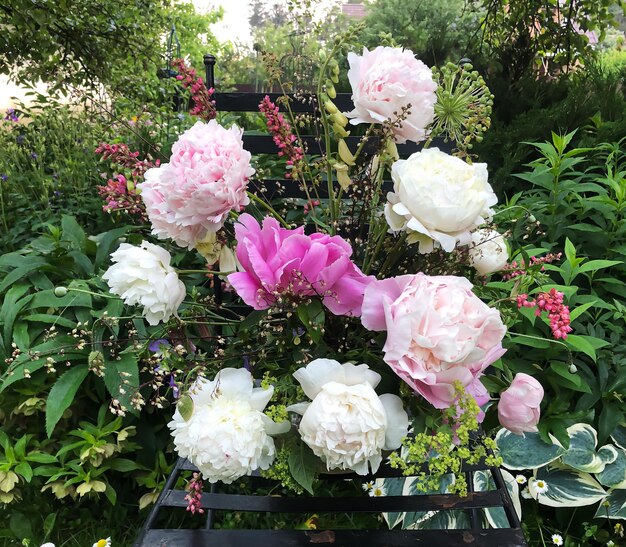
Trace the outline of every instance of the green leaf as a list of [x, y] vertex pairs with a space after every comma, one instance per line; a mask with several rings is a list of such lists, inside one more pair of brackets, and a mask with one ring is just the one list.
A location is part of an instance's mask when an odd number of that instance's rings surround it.
[[586, 303], [580, 306], [579, 306], [570, 312], [570, 317], [571, 321], [575, 320], [577, 318], [588, 309], [596, 304], [596, 300], [592, 300], [594, 301], [588, 302]]
[[582, 336], [569, 334], [564, 341], [572, 350], [577, 351], [584, 353], [590, 357], [595, 362], [597, 358], [596, 353], [594, 348], [589, 341]]
[[604, 260], [592, 260], [585, 263], [579, 267], [579, 273], [592, 272], [620, 264], [624, 263], [622, 261]]
[[71, 247], [77, 250], [84, 250], [86, 237], [85, 233], [74, 217], [67, 215], [62, 215], [61, 224], [63, 240], [69, 242]]
[[626, 426], [620, 423], [611, 433], [611, 439], [621, 448], [626, 450]]
[[[608, 495], [600, 504], [593, 518], [626, 519], [626, 489], [616, 489], [611, 491]], [[604, 505], [608, 503], [608, 507]]]
[[[137, 355], [133, 352], [119, 354], [117, 359], [110, 360], [110, 359], [105, 360], [104, 377], [104, 382], [108, 390], [112, 397], [120, 401], [120, 406], [131, 412], [136, 412], [131, 406], [130, 402], [139, 384], [139, 371], [137, 359]], [[124, 391], [124, 393], [119, 392], [121, 387]]]
[[0, 284], [0, 293], [3, 293], [6, 289], [17, 281], [25, 277], [34, 272], [39, 271], [43, 267], [48, 265], [47, 261], [43, 259], [38, 259], [25, 266], [18, 267], [12, 270], [3, 280]]
[[55, 383], [52, 387], [48, 396], [46, 406], [46, 431], [49, 439], [54, 429], [64, 412], [72, 403], [75, 395], [84, 380], [87, 376], [89, 371], [87, 364], [83, 364], [74, 366], [65, 372]]
[[597, 474], [598, 481], [604, 486], [612, 488], [626, 488], [626, 452], [620, 447], [617, 451], [617, 456], [613, 462], [607, 463], [603, 471]]
[[624, 415], [621, 404], [613, 402], [604, 402], [598, 423], [599, 431], [598, 431], [600, 439], [603, 443], [608, 438], [618, 425], [624, 418]]
[[33, 476], [33, 471], [30, 465], [25, 461], [21, 461], [15, 468], [15, 472], [22, 476], [26, 481], [29, 484]]
[[317, 344], [321, 341], [323, 334], [322, 330], [325, 322], [325, 315], [322, 303], [318, 300], [312, 300], [312, 302], [300, 304], [297, 309], [298, 316], [305, 327], [312, 340]]
[[301, 442], [294, 448], [289, 456], [288, 463], [290, 472], [294, 479], [308, 492], [313, 495], [314, 494], [312, 486], [317, 473], [318, 466], [320, 461], [313, 453], [307, 445]]
[[585, 381], [584, 383], [579, 374], [573, 374], [569, 372], [569, 365], [566, 363], [558, 361], [552, 361], [549, 368], [565, 381], [557, 380], [557, 383], [573, 390], [587, 393], [591, 393], [591, 390]]
[[128, 459], [122, 458], [116, 458], [109, 463], [110, 468], [116, 471], [123, 472], [128, 472], [137, 470], [143, 467], [134, 461]]
[[129, 225], [121, 228], [117, 228], [104, 233], [97, 236], [97, 244], [98, 244], [94, 266], [97, 269], [103, 267], [108, 260], [114, 244], [122, 237], [124, 237], [130, 228]]
[[[518, 517], [521, 521], [522, 515], [522, 511], [519, 493], [519, 485], [512, 474], [502, 468], [500, 471], [512, 501]], [[481, 492], [492, 491], [497, 489], [491, 471], [487, 470], [480, 470], [473, 473], [474, 491]], [[485, 515], [491, 527], [496, 528], [510, 528], [508, 517], [502, 507], [495, 507], [493, 508], [485, 508]]]
[[109, 484], [106, 485], [105, 495], [111, 504], [111, 505], [116, 506], [117, 496], [116, 492]]
[[20, 319], [33, 322], [40, 322], [48, 324], [56, 325], [72, 329], [76, 327], [76, 322], [73, 321], [58, 315], [48, 314], [31, 314]]
[[503, 459], [503, 465], [509, 469], [515, 470], [534, 469], [541, 467], [555, 460], [565, 452], [563, 448], [555, 443], [551, 445], [544, 442], [540, 437], [538, 433], [532, 432], [528, 432], [522, 435], [517, 435], [505, 429], [501, 429], [496, 436], [496, 441], [500, 455]]
[[596, 430], [588, 424], [582, 423], [571, 425], [567, 430], [570, 438], [570, 445], [568, 450], [561, 458], [561, 462], [579, 471], [590, 473], [597, 473], [602, 471], [606, 464], [605, 460], [596, 454], [597, 438]]
[[[606, 492], [602, 487], [590, 474], [555, 466], [550, 469], [543, 467], [537, 470], [536, 480], [529, 480], [529, 491], [532, 497], [541, 504], [553, 507], [579, 507], [593, 504], [606, 496]], [[548, 489], [542, 493], [537, 492], [537, 480], [544, 480]]]
[[45, 464], [48, 463], [54, 463], [58, 460], [55, 456], [47, 453], [39, 452], [30, 452], [26, 457], [27, 460], [33, 462]]
[[31, 525], [31, 519], [25, 515], [21, 513], [17, 512], [12, 512], [9, 522], [9, 527], [14, 534], [20, 539], [29, 539], [35, 536], [34, 535]]
[[31, 297], [30, 295], [23, 297], [29, 288], [27, 285], [17, 285], [8, 290], [4, 297], [2, 305], [0, 309], [0, 322], [4, 324], [4, 339], [9, 346], [12, 339], [12, 335], [13, 325], [18, 314], [21, 310], [29, 301]]

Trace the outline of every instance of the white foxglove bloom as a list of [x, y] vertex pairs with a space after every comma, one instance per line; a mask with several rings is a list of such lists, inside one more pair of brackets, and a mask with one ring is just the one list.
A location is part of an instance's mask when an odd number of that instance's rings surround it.
[[457, 244], [466, 245], [471, 241], [470, 232], [491, 218], [493, 211], [491, 207], [497, 203], [497, 198], [488, 181], [487, 165], [483, 163], [469, 164], [458, 158], [432, 147], [413, 154], [406, 160], [398, 160], [392, 166], [391, 172], [395, 190], [388, 193], [385, 208], [385, 217], [392, 232], [407, 231], [409, 243], [419, 243], [419, 253], [429, 253], [437, 246], [450, 253]]
[[484, 276], [499, 271], [506, 266], [509, 257], [506, 242], [503, 236], [495, 230], [483, 229], [475, 230], [471, 235], [471, 243], [468, 252], [471, 265], [476, 269], [478, 273]]
[[199, 379], [188, 393], [193, 403], [192, 415], [186, 421], [177, 408], [168, 426], [172, 431], [175, 447], [178, 454], [189, 459], [202, 473], [204, 478], [212, 483], [220, 481], [228, 484], [245, 475], [250, 475], [255, 469], [268, 469], [275, 457], [275, 447], [272, 435], [287, 432], [291, 426], [288, 421], [277, 424], [262, 412], [273, 395], [273, 388], [254, 388], [252, 375], [245, 369], [224, 368], [218, 373], [213, 381]]
[[114, 263], [104, 274], [103, 278], [108, 284], [111, 292], [121, 297], [127, 305], [143, 305], [143, 315], [150, 325], [157, 325], [160, 321], [167, 322], [170, 318], [175, 313], [185, 297], [185, 286], [179, 279], [177, 273], [170, 265], [171, 255], [164, 249], [143, 240], [139, 247], [124, 243], [121, 244], [118, 250], [111, 254], [111, 258]]
[[399, 447], [408, 430], [409, 420], [399, 397], [391, 394], [377, 395], [374, 390], [382, 377], [365, 365], [342, 364], [331, 359], [316, 359], [293, 374], [305, 393], [313, 402], [293, 405], [287, 409], [302, 415], [299, 428], [302, 439], [326, 464], [328, 469], [348, 469], [365, 476], [371, 467], [372, 472], [376, 472], [382, 460], [381, 450], [392, 450]]

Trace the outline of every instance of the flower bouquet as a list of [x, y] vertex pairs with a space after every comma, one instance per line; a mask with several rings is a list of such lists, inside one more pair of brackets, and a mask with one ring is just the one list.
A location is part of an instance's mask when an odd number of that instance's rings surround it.
[[[171, 390], [177, 402], [169, 425], [176, 452], [199, 468], [189, 494], [190, 510], [197, 510], [201, 481], [229, 483], [253, 473], [279, 481], [285, 490], [315, 492], [317, 475], [324, 472], [376, 473], [383, 461], [416, 478], [416, 490], [437, 491], [445, 477], [447, 491], [466, 496], [469, 487], [461, 470], [464, 463], [498, 465], [498, 455], [489, 428], [495, 426], [495, 398], [504, 390], [496, 411], [502, 425], [515, 433], [536, 431], [543, 389], [530, 374], [511, 375], [503, 361], [507, 319], [521, 307], [549, 313], [554, 332], [565, 338], [570, 327], [565, 305], [553, 294], [531, 302], [517, 287], [511, 296], [489, 303], [478, 296], [490, 275], [503, 269], [513, 277], [522, 274], [510, 264], [506, 238], [494, 226], [496, 195], [488, 180], [487, 166], [471, 156], [472, 145], [488, 129], [492, 98], [482, 78], [467, 64], [430, 70], [408, 50], [386, 46], [350, 52], [350, 33], [320, 53], [317, 94], [287, 93], [275, 102], [265, 96], [258, 110], [277, 147], [277, 157], [253, 156], [245, 146], [242, 128], [219, 122], [211, 90], [181, 61], [179, 81], [191, 91], [199, 120], [177, 138], [168, 161], [143, 165], [132, 184], [120, 190], [127, 198], [108, 201], [141, 203], [160, 246], [147, 240], [121, 244], [103, 278], [125, 304], [142, 307], [150, 341], [140, 346], [147, 352], [155, 405], [166, 406], [165, 390]], [[334, 100], [346, 52], [353, 109], [342, 112]], [[281, 178], [304, 196], [267, 199], [263, 181]], [[406, 143], [420, 143], [422, 148], [402, 160], [397, 151]], [[282, 84], [276, 60], [266, 55], [269, 70]], [[116, 161], [132, 165], [138, 161], [117, 150]], [[291, 107], [298, 101], [312, 106], [313, 115]], [[138, 408], [146, 402], [139, 391], [130, 403]], [[369, 483], [370, 495], [380, 495], [384, 490]], [[313, 142], [302, 137], [304, 132], [318, 136]], [[114, 401], [118, 413], [128, 409]], [[497, 379], [488, 379], [490, 366]], [[450, 153], [434, 146], [439, 141]]]

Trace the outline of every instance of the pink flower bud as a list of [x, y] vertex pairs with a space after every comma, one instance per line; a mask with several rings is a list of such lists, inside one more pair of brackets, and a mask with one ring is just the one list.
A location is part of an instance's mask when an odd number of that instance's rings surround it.
[[520, 434], [527, 432], [537, 431], [537, 426], [540, 416], [540, 405], [544, 395], [543, 387], [535, 378], [523, 373], [517, 373], [509, 388], [502, 392], [498, 406], [498, 415], [500, 424], [513, 433]]

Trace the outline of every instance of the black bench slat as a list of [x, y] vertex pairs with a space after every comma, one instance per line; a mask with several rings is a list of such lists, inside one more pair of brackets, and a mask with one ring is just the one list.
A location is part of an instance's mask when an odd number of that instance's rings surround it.
[[[432, 495], [363, 497], [300, 497], [264, 496], [212, 493], [202, 495], [202, 507], [208, 509], [234, 511], [248, 511], [282, 513], [356, 512], [407, 512], [460, 509], [470, 509], [501, 506], [503, 501], [499, 492], [493, 491], [468, 493], [463, 499], [457, 495], [448, 494]], [[188, 503], [185, 499], [186, 491], [170, 490], [161, 502], [164, 507], [187, 507]]]
[[392, 547], [426, 546], [465, 547], [520, 547], [526, 545], [521, 530], [502, 529], [468, 530], [338, 530], [331, 531], [317, 530], [298, 531], [294, 530], [175, 530], [153, 529], [147, 532], [144, 544], [153, 547], [240, 547], [244, 546], [265, 547], [300, 547], [304, 545], [325, 545], [333, 547], [367, 547], [371, 545], [378, 545]]

